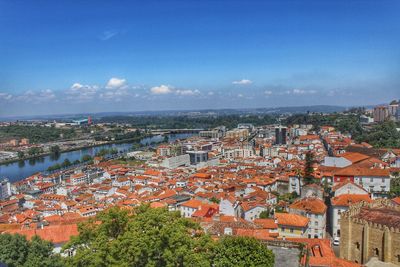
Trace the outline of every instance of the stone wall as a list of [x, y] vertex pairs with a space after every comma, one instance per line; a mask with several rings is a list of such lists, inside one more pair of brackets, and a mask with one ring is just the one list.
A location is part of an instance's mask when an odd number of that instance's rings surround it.
[[400, 266], [400, 229], [386, 226], [387, 225], [374, 223], [358, 218], [354, 218], [360, 211], [361, 208], [389, 208], [397, 210], [399, 209], [391, 205], [390, 201], [386, 200], [377, 200], [370, 204], [362, 202], [355, 205], [351, 206], [349, 210], [343, 213], [340, 220], [341, 230], [340, 257], [357, 263], [364, 264], [372, 257], [377, 257], [380, 261], [389, 262]]

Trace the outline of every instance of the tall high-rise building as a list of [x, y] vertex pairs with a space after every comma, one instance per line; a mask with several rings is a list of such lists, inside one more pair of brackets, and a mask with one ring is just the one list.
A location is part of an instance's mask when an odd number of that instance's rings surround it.
[[8, 179], [6, 178], [7, 179], [0, 180], [0, 199], [5, 199], [11, 196], [11, 185]]
[[282, 126], [280, 126], [275, 128], [275, 144], [281, 145], [286, 144], [287, 140], [286, 141], [287, 132], [287, 128]]
[[374, 122], [382, 122], [386, 120], [389, 116], [389, 110], [387, 106], [378, 106], [376, 107], [375, 107], [373, 112]]
[[388, 108], [388, 112], [391, 120], [398, 121], [399, 121], [400, 113], [400, 101], [393, 101], [389, 104]]

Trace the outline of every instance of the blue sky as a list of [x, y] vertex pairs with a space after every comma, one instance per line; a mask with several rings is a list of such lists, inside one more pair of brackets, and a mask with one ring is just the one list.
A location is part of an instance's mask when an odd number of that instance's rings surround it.
[[169, 1], [34, 1], [0, 0], [0, 116], [85, 112], [181, 109], [264, 107], [325, 104], [342, 105], [366, 105], [384, 103], [400, 96], [400, 1], [353, 1], [349, 0], [305, 1], [223, 1], [191, 0]]

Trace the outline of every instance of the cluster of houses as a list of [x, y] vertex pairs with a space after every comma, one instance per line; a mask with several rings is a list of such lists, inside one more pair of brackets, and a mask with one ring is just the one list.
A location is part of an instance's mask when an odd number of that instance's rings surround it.
[[[127, 155], [136, 159], [123, 162], [95, 160], [94, 164], [46, 176], [39, 174], [31, 176], [11, 185], [11, 196], [0, 202], [0, 231], [25, 234], [29, 237], [34, 233], [56, 243], [58, 247], [72, 235], [78, 235], [76, 224], [112, 206], [131, 208], [145, 203], [154, 208], [165, 208], [171, 211], [178, 211], [184, 217], [197, 221], [207, 233], [216, 238], [225, 235], [250, 236], [266, 242], [282, 241], [304, 243], [312, 251], [317, 243], [319, 247], [318, 253], [311, 253], [310, 263], [315, 262], [316, 266], [322, 262], [328, 266], [360, 266], [339, 258], [333, 252], [331, 240], [340, 240], [340, 217], [351, 205], [361, 202], [369, 202], [377, 198], [389, 198], [391, 190], [391, 181], [400, 171], [400, 150], [377, 150], [367, 144], [355, 144], [350, 136], [344, 135], [329, 126], [323, 127], [317, 132], [308, 125], [295, 125], [284, 131], [284, 138], [280, 137], [282, 131], [270, 126], [241, 129], [227, 135], [204, 132], [199, 136], [160, 145], [156, 151], [138, 151]], [[312, 180], [304, 179], [307, 153], [312, 155]], [[66, 226], [69, 231], [59, 231]]]

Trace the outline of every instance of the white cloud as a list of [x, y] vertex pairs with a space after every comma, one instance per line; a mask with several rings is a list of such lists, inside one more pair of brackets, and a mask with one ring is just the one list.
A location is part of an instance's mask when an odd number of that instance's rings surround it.
[[123, 89], [118, 89], [120, 90], [109, 90], [104, 92], [99, 95], [101, 99], [119, 102], [123, 100], [125, 98], [130, 95], [127, 90]]
[[82, 88], [83, 87], [84, 87], [82, 84], [78, 83], [74, 83], [71, 87], [72, 90], [77, 90]]
[[231, 83], [235, 84], [242, 85], [247, 85], [252, 83], [252, 81], [247, 79], [243, 79], [238, 81], [234, 81]]
[[267, 91], [264, 91], [264, 94], [268, 96], [273, 94], [273, 92], [269, 90], [265, 90]]
[[126, 79], [122, 79], [113, 77], [108, 81], [106, 85], [106, 89], [117, 89], [121, 88], [126, 87]]
[[184, 89], [186, 90], [177, 90], [174, 92], [178, 95], [187, 96], [196, 95], [200, 94], [200, 91], [196, 89], [197, 90]]
[[215, 93], [212, 91], [208, 92], [209, 97], [210, 96], [213, 96]]
[[150, 91], [153, 94], [158, 95], [165, 94], [169, 94], [173, 92], [173, 88], [171, 86], [163, 85], [159, 85], [161, 86], [156, 86], [151, 88]]
[[244, 95], [240, 93], [236, 96], [240, 98], [244, 97]]
[[47, 89], [45, 90], [41, 90], [39, 94], [39, 98], [42, 98], [44, 100], [50, 100], [55, 98], [56, 97], [54, 93], [51, 89]]
[[298, 89], [294, 89], [292, 90], [288, 90], [285, 92], [286, 94], [301, 95], [311, 94], [315, 94], [318, 92], [315, 90], [308, 90]]
[[99, 87], [95, 85], [85, 85], [78, 83], [74, 83], [70, 88], [70, 89], [65, 91], [65, 94], [68, 94], [67, 99], [71, 99], [79, 102], [83, 102], [91, 100], [95, 97], [99, 89]]
[[50, 89], [46, 89], [38, 92], [35, 92], [31, 90], [29, 90], [22, 94], [16, 97], [16, 100], [23, 101], [27, 103], [32, 103], [37, 104], [56, 100], [56, 96], [54, 92]]
[[0, 100], [11, 100], [13, 96], [13, 95], [6, 93], [0, 93]]

